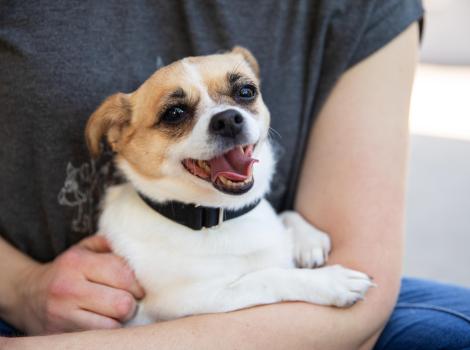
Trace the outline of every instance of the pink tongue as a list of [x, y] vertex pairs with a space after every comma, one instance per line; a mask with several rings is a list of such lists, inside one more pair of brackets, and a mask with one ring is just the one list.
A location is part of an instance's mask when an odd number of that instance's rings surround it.
[[252, 175], [252, 165], [259, 160], [252, 158], [244, 153], [241, 147], [237, 147], [222, 155], [209, 160], [211, 171], [211, 179], [213, 183], [216, 180], [218, 176], [223, 176], [228, 179], [234, 181], [244, 181]]

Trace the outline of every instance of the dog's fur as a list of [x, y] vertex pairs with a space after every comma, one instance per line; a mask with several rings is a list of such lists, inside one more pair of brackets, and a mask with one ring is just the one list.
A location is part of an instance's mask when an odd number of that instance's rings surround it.
[[[279, 217], [265, 199], [247, 214], [212, 228], [196, 231], [165, 218], [145, 204], [135, 190], [158, 202], [174, 200], [186, 203], [231, 209], [241, 208], [263, 197], [268, 190], [274, 168], [274, 157], [268, 138], [270, 115], [259, 92], [254, 101], [248, 104], [238, 103], [231, 94], [233, 81], [239, 79], [259, 87], [259, 67], [251, 52], [236, 46], [232, 51], [222, 54], [186, 58], [159, 69], [132, 94], [119, 93], [108, 98], [89, 119], [86, 130], [87, 141], [92, 154], [96, 156], [100, 151], [100, 140], [104, 136], [116, 154], [116, 163], [130, 183], [110, 188], [107, 192], [99, 225], [99, 231], [106, 235], [116, 253], [124, 257], [135, 271], [138, 279], [146, 291], [136, 316], [129, 324], [140, 324], [198, 314], [230, 311], [257, 305], [288, 301], [298, 301], [343, 307], [351, 305], [361, 299], [372, 283], [366, 274], [337, 266], [318, 267], [324, 264], [330, 249], [330, 240], [326, 234], [316, 229], [295, 212], [286, 212]], [[243, 133], [244, 144], [256, 144], [253, 156], [260, 161], [253, 166], [254, 185], [248, 192], [238, 195], [223, 193], [206, 181], [191, 174], [182, 164], [183, 159], [189, 158], [207, 160], [223, 153], [237, 145], [216, 143], [209, 133], [209, 123], [213, 115], [228, 109], [235, 109], [243, 116], [245, 125]], [[191, 118], [177, 125], [167, 125], [161, 121], [162, 112], [176, 99], [192, 110]]]

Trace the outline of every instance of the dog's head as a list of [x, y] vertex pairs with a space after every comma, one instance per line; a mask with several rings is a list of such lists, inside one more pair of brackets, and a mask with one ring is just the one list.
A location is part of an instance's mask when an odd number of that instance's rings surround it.
[[87, 142], [92, 155], [97, 156], [100, 151], [100, 141], [104, 136], [116, 154], [116, 160], [119, 167], [138, 190], [157, 201], [175, 200], [209, 206], [221, 206], [229, 208], [241, 207], [263, 196], [268, 189], [273, 170], [272, 152], [267, 138], [269, 127], [270, 116], [261, 96], [259, 84], [259, 68], [256, 60], [248, 50], [236, 46], [232, 51], [222, 54], [186, 58], [159, 69], [132, 94], [119, 93], [109, 97], [91, 116], [86, 127]]

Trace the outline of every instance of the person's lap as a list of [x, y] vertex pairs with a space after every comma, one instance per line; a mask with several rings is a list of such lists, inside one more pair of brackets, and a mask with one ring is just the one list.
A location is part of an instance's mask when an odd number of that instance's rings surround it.
[[[400, 295], [397, 305], [389, 321], [373, 350], [407, 350], [470, 349], [470, 289], [423, 280], [411, 278], [403, 278]], [[20, 335], [18, 331], [0, 320], [0, 335], [9, 336]]]
[[438, 350], [470, 349], [470, 289], [430, 281], [411, 278], [403, 278], [399, 299], [394, 311], [379, 339], [374, 350], [394, 350], [398, 349], [415, 350]]

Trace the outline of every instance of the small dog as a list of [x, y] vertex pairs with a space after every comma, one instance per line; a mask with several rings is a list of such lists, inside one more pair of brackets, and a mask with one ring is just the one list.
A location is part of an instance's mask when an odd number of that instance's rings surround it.
[[274, 169], [274, 159], [268, 136], [270, 115], [259, 90], [259, 65], [248, 49], [236, 47], [227, 53], [185, 58], [159, 69], [132, 94], [118, 93], [106, 99], [90, 118], [86, 127], [86, 140], [93, 156], [99, 155], [101, 138], [105, 137], [116, 154], [116, 164], [130, 182], [107, 189], [99, 224], [99, 232], [103, 232], [111, 243], [114, 251], [128, 261], [146, 292], [131, 325], [143, 324], [197, 314], [226, 312], [258, 305], [289, 301], [301, 301], [318, 304], [346, 307], [361, 299], [373, 283], [367, 275], [338, 265], [317, 268], [325, 263], [330, 250], [330, 237], [308, 223], [296, 212], [286, 212], [279, 216], [263, 197], [269, 189]]

